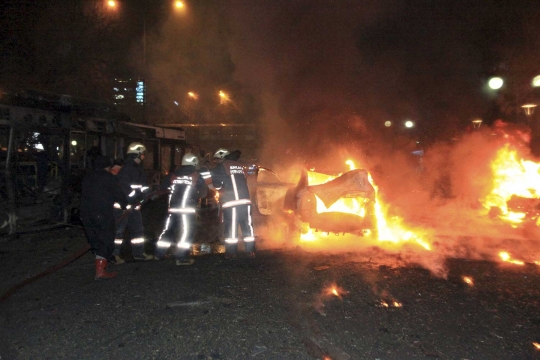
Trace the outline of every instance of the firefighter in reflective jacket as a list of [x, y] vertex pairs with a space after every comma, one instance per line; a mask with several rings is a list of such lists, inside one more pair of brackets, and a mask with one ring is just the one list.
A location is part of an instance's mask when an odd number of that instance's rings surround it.
[[196, 209], [200, 198], [206, 197], [207, 193], [207, 186], [204, 179], [197, 171], [198, 159], [194, 154], [189, 153], [184, 156], [180, 167], [172, 173], [169, 180], [170, 190], [168, 216], [165, 227], [157, 243], [155, 257], [159, 259], [163, 258], [173, 243], [175, 233], [177, 233], [175, 259], [176, 257], [176, 265], [191, 265], [195, 261], [189, 256], [195, 234], [196, 226]]
[[238, 227], [241, 229], [246, 251], [249, 257], [255, 257], [255, 238], [251, 214], [251, 201], [244, 166], [237, 161], [240, 155], [239, 150], [231, 153], [226, 149], [222, 148], [215, 151], [214, 158], [218, 163], [212, 171], [212, 179], [213, 187], [219, 191], [223, 219], [226, 254], [228, 258], [235, 258], [236, 256], [239, 238]]
[[128, 214], [123, 215], [119, 205], [115, 204], [116, 229], [114, 254], [117, 265], [125, 262], [120, 256], [120, 251], [126, 229], [128, 230], [131, 242], [132, 252], [134, 259], [139, 260], [151, 260], [154, 256], [144, 253], [144, 230], [139, 202], [144, 199], [144, 195], [149, 191], [142, 163], [144, 159], [146, 148], [143, 144], [137, 142], [129, 144], [127, 152], [127, 158], [117, 176], [121, 186], [128, 199]]

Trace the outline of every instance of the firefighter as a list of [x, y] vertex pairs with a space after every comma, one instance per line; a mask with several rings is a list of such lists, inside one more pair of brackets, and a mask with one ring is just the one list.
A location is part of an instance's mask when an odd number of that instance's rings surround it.
[[191, 265], [195, 262], [189, 255], [194, 238], [196, 227], [196, 209], [200, 198], [206, 197], [207, 193], [207, 186], [204, 179], [197, 171], [198, 159], [194, 154], [188, 153], [182, 157], [181, 166], [171, 174], [169, 182], [170, 191], [168, 212], [169, 212], [165, 227], [157, 243], [155, 257], [159, 259], [163, 258], [173, 243], [175, 231], [177, 232], [175, 257], [176, 259], [176, 265]]
[[152, 260], [153, 256], [144, 252], [144, 228], [140, 208], [140, 202], [144, 200], [144, 196], [148, 193], [149, 189], [147, 185], [146, 177], [142, 163], [143, 163], [146, 151], [146, 147], [142, 143], [134, 142], [129, 145], [126, 156], [126, 160], [117, 175], [121, 187], [128, 199], [128, 214], [123, 214], [119, 204], [115, 204], [115, 209], [116, 229], [114, 253], [116, 264], [121, 264], [125, 262], [120, 256], [120, 251], [123, 241], [126, 229], [129, 233], [134, 260]]
[[81, 210], [81, 218], [85, 229], [87, 240], [91, 247], [92, 251], [95, 255], [95, 280], [108, 279], [116, 276], [116, 272], [107, 272], [106, 269], [109, 262], [113, 256], [115, 233], [115, 222], [113, 212], [113, 206], [116, 202], [121, 209], [125, 209], [128, 204], [127, 198], [121, 189], [117, 178], [109, 172], [111, 164], [109, 158], [103, 156], [99, 156], [94, 159], [94, 168], [88, 171], [85, 176], [82, 183]]
[[219, 196], [221, 204], [223, 219], [223, 226], [226, 254], [227, 259], [236, 259], [239, 238], [238, 227], [240, 227], [245, 246], [245, 250], [250, 258], [255, 258], [255, 238], [251, 213], [251, 203], [245, 170], [244, 166], [237, 161], [240, 156], [240, 151], [230, 152], [227, 149], [221, 148], [214, 153], [214, 159], [217, 163], [216, 167], [212, 170], [212, 179], [213, 187], [219, 191]]

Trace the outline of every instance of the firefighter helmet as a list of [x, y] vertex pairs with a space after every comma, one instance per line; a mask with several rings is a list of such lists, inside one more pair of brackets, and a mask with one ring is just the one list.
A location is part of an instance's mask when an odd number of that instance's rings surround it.
[[196, 155], [191, 153], [188, 153], [184, 155], [182, 159], [181, 165], [188, 165], [197, 166], [199, 162], [199, 161]]
[[228, 150], [224, 148], [219, 148], [214, 154], [214, 158], [217, 159], [223, 160], [226, 155], [230, 154], [229, 150]]
[[140, 156], [142, 154], [146, 152], [146, 148], [142, 143], [138, 142], [132, 142], [128, 147], [127, 154], [135, 154]]

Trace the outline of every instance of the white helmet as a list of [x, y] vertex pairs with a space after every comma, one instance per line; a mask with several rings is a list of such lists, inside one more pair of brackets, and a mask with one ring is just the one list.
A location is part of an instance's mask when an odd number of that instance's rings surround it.
[[214, 153], [214, 157], [215, 159], [219, 159], [223, 160], [226, 155], [230, 154], [229, 150], [228, 150], [224, 148], [220, 148]]
[[128, 147], [127, 154], [135, 154], [140, 155], [146, 152], [146, 148], [142, 143], [138, 142], [132, 142]]
[[197, 166], [199, 162], [197, 156], [191, 153], [188, 153], [184, 155], [182, 159], [181, 165], [188, 165]]

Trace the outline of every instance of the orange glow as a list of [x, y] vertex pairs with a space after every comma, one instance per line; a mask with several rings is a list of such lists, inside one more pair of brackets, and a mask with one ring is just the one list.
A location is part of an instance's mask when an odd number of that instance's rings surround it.
[[175, 3], [175, 7], [178, 8], [182, 8], [184, 7], [184, 3], [181, 1], [176, 1]]
[[188, 96], [193, 99], [196, 100], [198, 99], [198, 95], [193, 92], [188, 92]]
[[112, 8], [116, 7], [116, 2], [113, 0], [109, 0], [107, 3], [108, 6]]
[[536, 342], [533, 342], [533, 346], [538, 350], [540, 350], [540, 343]]
[[491, 167], [493, 174], [493, 188], [488, 196], [482, 200], [483, 206], [489, 210], [494, 207], [500, 209], [501, 218], [515, 224], [523, 222], [526, 216], [525, 212], [513, 212], [508, 209], [507, 202], [514, 196], [530, 199], [535, 199], [540, 198], [540, 163], [536, 163], [531, 161], [520, 159], [518, 157], [517, 151], [513, 149], [507, 144], [497, 152], [497, 158], [492, 162]]
[[471, 286], [474, 286], [474, 283], [472, 278], [467, 276], [465, 276], [462, 278], [465, 283]]
[[333, 284], [324, 290], [324, 294], [327, 296], [333, 296], [337, 297], [342, 298], [342, 295], [348, 294], [346, 293], [348, 292], [334, 284]]
[[376, 306], [386, 308], [394, 307], [392, 308], [400, 308], [404, 306], [399, 302], [395, 300], [388, 302], [384, 300], [381, 300], [379, 304]]
[[524, 261], [512, 259], [509, 253], [507, 252], [501, 251], [503, 252], [499, 252], [499, 255], [501, 259], [505, 262], [511, 263], [517, 265], [524, 265]]
[[[375, 191], [375, 202], [374, 206], [377, 230], [378, 234], [377, 241], [398, 244], [408, 242], [413, 242], [419, 245], [426, 250], [431, 250], [431, 245], [416, 234], [402, 225], [402, 219], [396, 216], [392, 217], [388, 219], [378, 195], [378, 188], [369, 173], [368, 178]], [[358, 198], [341, 198], [337, 201], [327, 208], [324, 203], [319, 197], [315, 195], [316, 203], [316, 210], [319, 214], [327, 212], [337, 212], [351, 214], [361, 217], [365, 217], [366, 213], [366, 205], [369, 201], [368, 199]], [[313, 171], [308, 171], [308, 185], [318, 185], [326, 183], [342, 175], [341, 173], [334, 176]], [[300, 240], [312, 242], [329, 236], [329, 233], [316, 232], [311, 229], [301, 233]], [[351, 171], [357, 168], [352, 160], [345, 161]]]

